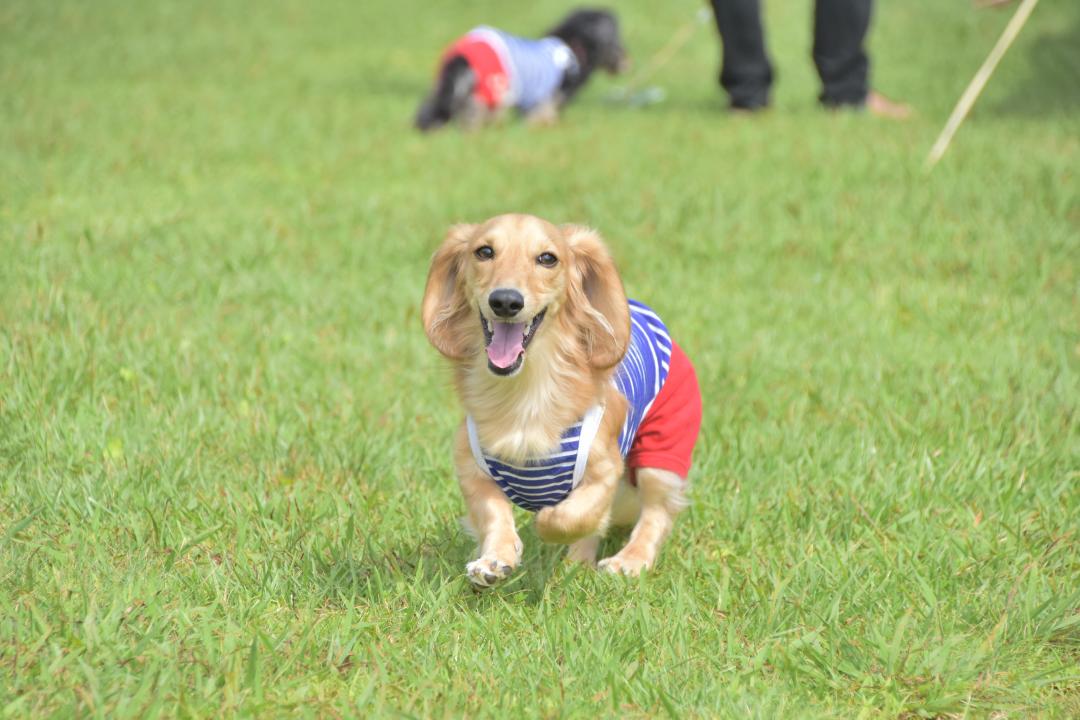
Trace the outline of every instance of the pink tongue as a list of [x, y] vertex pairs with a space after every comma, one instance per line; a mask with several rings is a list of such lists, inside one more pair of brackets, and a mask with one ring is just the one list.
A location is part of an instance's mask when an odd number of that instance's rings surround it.
[[490, 361], [499, 368], [506, 368], [512, 365], [523, 350], [525, 323], [512, 323], [492, 322], [493, 336], [491, 341], [487, 348], [487, 353]]

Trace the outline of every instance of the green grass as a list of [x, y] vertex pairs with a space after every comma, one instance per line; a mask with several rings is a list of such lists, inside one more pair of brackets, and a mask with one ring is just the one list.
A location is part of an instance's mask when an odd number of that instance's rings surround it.
[[[714, 81], [719, 47], [710, 26], [657, 75], [668, 101], [641, 111], [605, 103], [613, 81], [600, 78], [552, 130], [513, 124], [484, 133], [417, 136], [407, 126], [442, 45], [477, 21], [528, 33], [553, 22], [566, 3], [404, 3], [16, 1], [0, 9], [0, 717], [307, 716], [1078, 717], [1080, 700], [1080, 10], [1069, 0], [1043, 1], [940, 167], [927, 177], [921, 158], [1009, 15], [936, 0], [881, 1], [872, 38], [877, 86], [916, 105], [918, 117], [900, 124], [818, 110], [808, 50], [810, 3], [769, 3], [770, 39], [780, 73], [774, 110], [757, 118], [729, 118]], [[474, 593], [461, 574], [473, 548], [456, 523], [463, 510], [449, 462], [451, 435], [459, 416], [444, 363], [425, 341], [417, 314], [428, 258], [448, 224], [513, 209], [596, 226], [607, 236], [631, 293], [659, 309], [697, 366], [707, 404], [693, 498], [653, 574], [634, 582], [569, 567], [524, 524], [525, 569], [498, 591]], [[618, 3], [639, 67], [699, 8], [699, 3]]]

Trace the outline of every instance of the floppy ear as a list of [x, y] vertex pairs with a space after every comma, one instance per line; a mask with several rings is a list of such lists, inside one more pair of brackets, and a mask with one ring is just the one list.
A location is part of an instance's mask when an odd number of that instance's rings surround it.
[[581, 226], [565, 225], [561, 229], [572, 251], [573, 265], [569, 286], [569, 301], [577, 312], [582, 334], [582, 341], [588, 353], [590, 364], [597, 369], [607, 369], [619, 363], [627, 350], [630, 338], [630, 318], [627, 298], [613, 260], [596, 231]]
[[466, 324], [471, 314], [462, 284], [462, 278], [468, 239], [475, 227], [471, 225], [455, 225], [450, 228], [444, 241], [433, 257], [427, 280], [421, 311], [424, 328], [430, 342], [444, 355], [452, 359], [459, 360], [466, 358], [472, 350]]

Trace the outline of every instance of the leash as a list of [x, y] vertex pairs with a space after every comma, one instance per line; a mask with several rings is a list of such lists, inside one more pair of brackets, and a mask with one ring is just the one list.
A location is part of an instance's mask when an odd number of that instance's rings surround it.
[[701, 8], [696, 12], [693, 20], [678, 28], [665, 45], [651, 57], [647, 63], [627, 81], [626, 85], [611, 92], [606, 99], [612, 102], [626, 103], [635, 106], [641, 106], [655, 104], [663, 101], [666, 95], [662, 87], [654, 86], [642, 88], [641, 86], [672, 60], [687, 44], [700, 26], [706, 24], [713, 14], [706, 8]]

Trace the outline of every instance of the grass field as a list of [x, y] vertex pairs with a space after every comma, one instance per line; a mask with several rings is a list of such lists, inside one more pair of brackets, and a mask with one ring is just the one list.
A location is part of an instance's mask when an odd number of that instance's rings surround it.
[[[940, 168], [927, 177], [920, 164], [952, 105], [1005, 24], [1009, 12], [974, 12], [969, 1], [881, 0], [872, 37], [876, 85], [918, 108], [906, 124], [820, 111], [809, 53], [809, 1], [769, 2], [770, 40], [780, 75], [774, 110], [757, 118], [728, 117], [715, 81], [719, 44], [708, 26], [656, 77], [669, 99], [645, 110], [607, 103], [614, 81], [598, 79], [557, 127], [418, 137], [408, 125], [441, 46], [478, 21], [528, 33], [552, 23], [565, 2], [155, 2], [8, 0], [0, 19], [0, 716], [762, 717], [1080, 717], [1080, 6], [1069, 0], [1043, 0]], [[658, 308], [698, 368], [707, 409], [693, 477], [693, 501], [652, 574], [630, 581], [564, 565], [559, 548], [541, 546], [522, 513], [525, 569], [497, 591], [474, 593], [461, 573], [473, 547], [457, 526], [463, 508], [450, 467], [450, 436], [460, 417], [444, 363], [426, 343], [417, 314], [428, 259], [448, 224], [511, 210], [592, 224], [607, 236], [631, 294]], [[618, 2], [630, 49], [641, 66], [700, 7], [697, 2]]]

